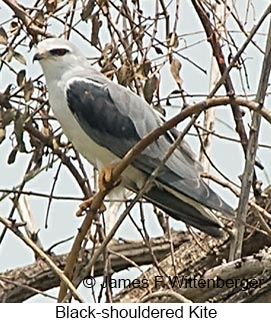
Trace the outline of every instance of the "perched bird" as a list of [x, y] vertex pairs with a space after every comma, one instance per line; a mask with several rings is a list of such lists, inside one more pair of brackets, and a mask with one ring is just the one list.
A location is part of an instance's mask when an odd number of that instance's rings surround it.
[[[40, 42], [37, 47], [37, 52], [33, 59], [39, 61], [43, 70], [49, 93], [49, 101], [55, 116], [61, 124], [64, 132], [75, 147], [89, 162], [100, 170], [107, 165], [122, 158], [142, 137], [163, 124], [163, 118], [142, 98], [120, 85], [116, 84], [92, 67], [80, 50], [69, 41], [56, 38], [50, 38]], [[145, 199], [149, 201], [167, 213], [167, 214], [215, 237], [223, 237], [223, 225], [218, 219], [214, 210], [226, 215], [233, 215], [233, 209], [220, 198], [200, 177], [201, 168], [187, 142], [183, 141], [167, 161], [153, 183], [152, 187], [144, 194]], [[178, 131], [174, 128], [158, 139], [144, 150], [122, 174], [122, 185], [132, 191], [138, 192], [144, 184], [147, 178], [158, 165], [178, 135]]]

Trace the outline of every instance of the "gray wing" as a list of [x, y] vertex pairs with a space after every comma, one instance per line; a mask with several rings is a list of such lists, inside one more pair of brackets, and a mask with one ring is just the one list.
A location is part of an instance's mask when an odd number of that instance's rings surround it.
[[[148, 105], [144, 100], [130, 91], [108, 80], [98, 73], [94, 78], [81, 79], [77, 78], [69, 82], [69, 86], [66, 90], [66, 95], [69, 107], [72, 112], [86, 133], [98, 144], [106, 148], [118, 157], [122, 158], [128, 150], [134, 146], [142, 137], [154, 129], [160, 126], [163, 122], [159, 115], [152, 109]], [[157, 181], [167, 187], [184, 195], [212, 209], [225, 212], [230, 214], [234, 211], [215, 193], [203, 182], [199, 175], [200, 167], [192, 153], [187, 143], [183, 142], [175, 151], [157, 177]], [[177, 129], [172, 129], [152, 144], [141, 154], [136, 159], [133, 163], [134, 166], [146, 174], [151, 174], [155, 167], [157, 167], [178, 134]]]

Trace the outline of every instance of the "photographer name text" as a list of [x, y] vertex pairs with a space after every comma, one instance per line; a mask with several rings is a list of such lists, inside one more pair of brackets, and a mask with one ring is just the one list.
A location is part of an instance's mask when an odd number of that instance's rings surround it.
[[[219, 277], [211, 278], [199, 278], [188, 276], [162, 276], [158, 275], [153, 277], [150, 279], [145, 278], [139, 279], [115, 278], [105, 279], [102, 283], [98, 283], [101, 288], [125, 288], [146, 289], [152, 287], [156, 289], [164, 287], [177, 288], [183, 288], [187, 289], [192, 288], [200, 288], [198, 289], [213, 288], [221, 289], [240, 288], [243, 292], [252, 289], [261, 288], [262, 281], [258, 279], [254, 278], [241, 279], [223, 279]], [[83, 285], [88, 288], [91, 288], [95, 286], [97, 282], [94, 277], [88, 277], [83, 280]]]

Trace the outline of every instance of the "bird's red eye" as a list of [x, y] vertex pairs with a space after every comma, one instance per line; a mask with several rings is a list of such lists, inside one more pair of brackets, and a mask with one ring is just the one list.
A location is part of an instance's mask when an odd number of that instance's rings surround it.
[[55, 56], [61, 56], [65, 55], [68, 51], [67, 49], [63, 48], [60, 48], [56, 49], [50, 50], [50, 53]]

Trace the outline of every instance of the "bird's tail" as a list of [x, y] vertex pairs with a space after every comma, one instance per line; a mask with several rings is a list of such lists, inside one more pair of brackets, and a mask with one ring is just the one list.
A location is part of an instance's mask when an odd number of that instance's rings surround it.
[[182, 194], [178, 192], [176, 197], [176, 192], [170, 192], [162, 187], [154, 186], [143, 196], [148, 200], [161, 209], [169, 215], [177, 220], [180, 220], [214, 237], [218, 238], [222, 238], [224, 235], [223, 225], [218, 219], [214, 213], [209, 209], [201, 204]]

